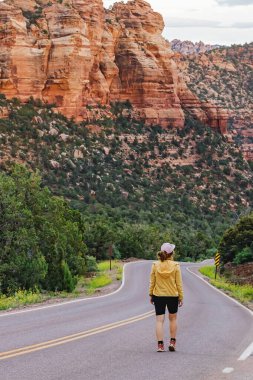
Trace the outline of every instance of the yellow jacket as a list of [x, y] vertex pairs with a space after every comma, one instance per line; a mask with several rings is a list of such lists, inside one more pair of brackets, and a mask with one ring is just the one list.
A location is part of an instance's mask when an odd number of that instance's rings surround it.
[[153, 263], [151, 272], [150, 277], [150, 281], [149, 294], [157, 296], [178, 296], [179, 300], [183, 300], [183, 289], [181, 273], [180, 267], [179, 263], [175, 262], [171, 259], [168, 259], [163, 262], [160, 261]]

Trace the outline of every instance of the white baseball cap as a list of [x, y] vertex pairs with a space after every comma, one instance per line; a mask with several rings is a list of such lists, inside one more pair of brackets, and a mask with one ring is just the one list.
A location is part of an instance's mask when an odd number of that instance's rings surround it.
[[173, 244], [167, 243], [163, 243], [161, 247], [161, 251], [164, 251], [169, 254], [173, 252], [175, 248], [175, 245]]

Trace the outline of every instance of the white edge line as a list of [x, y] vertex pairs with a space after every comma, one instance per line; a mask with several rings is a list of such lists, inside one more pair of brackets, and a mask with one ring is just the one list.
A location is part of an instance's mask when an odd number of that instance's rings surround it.
[[130, 262], [123, 265], [123, 270], [122, 281], [121, 285], [118, 289], [111, 293], [105, 295], [94, 297], [90, 297], [77, 299], [69, 301], [54, 304], [45, 306], [31, 308], [29, 309], [22, 310], [10, 312], [6, 311], [5, 313], [0, 314], [0, 317], [4, 317], [31, 312], [35, 312], [36, 311], [55, 307], [59, 307], [76, 303], [84, 302], [90, 300], [94, 300], [108, 297], [113, 295], [117, 293], [124, 287], [125, 281], [125, 270], [126, 266], [142, 262], [146, 262], [144, 261], [133, 261], [135, 262]]
[[239, 361], [243, 361], [247, 359], [249, 356], [253, 354], [253, 342], [252, 342], [241, 355], [238, 359]]
[[218, 289], [207, 281], [200, 276], [190, 270], [188, 266], [186, 269], [186, 270], [200, 279], [206, 284], [221, 294], [235, 303], [241, 307], [249, 312], [252, 317], [253, 317], [253, 311], [252, 311], [233, 298], [229, 296], [220, 290]]
[[[243, 305], [233, 298], [229, 296], [220, 290], [215, 287], [200, 276], [190, 270], [188, 266], [186, 269], [186, 270], [204, 282], [204, 283], [212, 288], [224, 296], [232, 301], [245, 310], [249, 312], [249, 313], [253, 318], [253, 312], [249, 309]], [[238, 360], [243, 361], [241, 360], [246, 360], [249, 356], [253, 354], [253, 341], [240, 356], [238, 359]]]

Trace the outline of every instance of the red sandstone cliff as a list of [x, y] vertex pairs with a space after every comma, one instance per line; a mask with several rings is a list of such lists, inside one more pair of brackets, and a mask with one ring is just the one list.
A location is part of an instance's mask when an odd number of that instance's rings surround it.
[[194, 115], [211, 126], [226, 133], [227, 113], [211, 104], [202, 102], [189, 89], [183, 79], [179, 74], [169, 45], [161, 35], [164, 25], [161, 15], [153, 11], [148, 3], [142, 0], [130, 1], [126, 4], [116, 3], [111, 10], [104, 10], [102, 0], [64, 0], [61, 5], [57, 0], [5, 0], [0, 6], [0, 91], [9, 98], [18, 97], [24, 102], [31, 96], [55, 104], [66, 115], [81, 119], [87, 117], [86, 105], [101, 103], [108, 104], [112, 101], [120, 101], [129, 100], [134, 107], [135, 116], [145, 119], [147, 123], [158, 123], [165, 127], [169, 125], [179, 127], [184, 126], [184, 109], [188, 110]]

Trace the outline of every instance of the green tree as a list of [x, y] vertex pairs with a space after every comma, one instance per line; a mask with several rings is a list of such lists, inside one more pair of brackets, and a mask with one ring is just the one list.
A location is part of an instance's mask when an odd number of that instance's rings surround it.
[[5, 293], [12, 293], [19, 288], [28, 289], [40, 287], [52, 290], [73, 290], [76, 276], [85, 272], [85, 256], [87, 249], [83, 239], [84, 227], [80, 214], [76, 211], [70, 209], [66, 202], [62, 198], [53, 197], [48, 188], [41, 187], [41, 180], [39, 174], [29, 172], [25, 167], [16, 165], [10, 175], [0, 174], [0, 280], [0, 292]]
[[[219, 248], [219, 252], [221, 253], [222, 261], [225, 263], [233, 261], [237, 255], [246, 248], [252, 246], [253, 238], [253, 213], [243, 217], [233, 226], [226, 231], [223, 236], [220, 243]], [[250, 260], [250, 256], [249, 257]]]
[[94, 216], [88, 218], [85, 224], [84, 240], [88, 248], [88, 254], [92, 256], [96, 257], [97, 260], [100, 260], [108, 258], [108, 251], [109, 247], [115, 240], [115, 227], [108, 220], [101, 216], [97, 216], [93, 215]]
[[147, 259], [156, 259], [156, 252], [159, 251], [162, 242], [170, 240], [170, 232], [164, 232], [157, 227], [156, 226], [140, 224], [124, 224], [118, 233], [116, 245], [120, 253], [122, 258], [126, 258], [133, 257]]
[[48, 266], [40, 248], [39, 240], [36, 231], [33, 221], [33, 215], [30, 209], [24, 203], [24, 195], [21, 195], [14, 179], [6, 175], [0, 174], [0, 266], [0, 292], [5, 293], [12, 293], [20, 287], [27, 289], [31, 289], [39, 286], [46, 275]]

